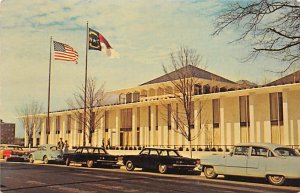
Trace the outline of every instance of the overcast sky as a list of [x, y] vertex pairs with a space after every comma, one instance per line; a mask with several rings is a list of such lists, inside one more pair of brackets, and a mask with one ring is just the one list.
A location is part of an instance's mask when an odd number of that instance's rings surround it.
[[[250, 47], [247, 42], [231, 44], [228, 43], [237, 37], [238, 28], [229, 30], [217, 37], [212, 36], [214, 19], [224, 7], [225, 1], [178, 1], [148, 0], [136, 1], [122, 0], [118, 1], [82, 0], [55, 0], [51, 1], [35, 0], [5, 0], [1, 2], [0, 15], [1, 34], [0, 103], [0, 118], [5, 122], [18, 123], [16, 109], [35, 99], [42, 103], [46, 113], [47, 101], [50, 36], [53, 36], [53, 40], [65, 43], [73, 47], [79, 54], [79, 64], [61, 61], [52, 61], [51, 110], [61, 110], [67, 108], [66, 100], [70, 98], [78, 86], [84, 82], [85, 58], [86, 24], [87, 20], [90, 27], [98, 31], [107, 39], [114, 49], [120, 53], [120, 59], [110, 59], [103, 53], [96, 51], [88, 51], [88, 74], [97, 79], [99, 85], [105, 82], [107, 91], [135, 86], [157, 77], [163, 75], [162, 64], [170, 64], [169, 53], [177, 50], [181, 45], [196, 49], [203, 58], [207, 66], [207, 70], [234, 81], [245, 79], [258, 83], [266, 79], [271, 80], [278, 78], [273, 74], [266, 73], [263, 69], [276, 67], [275, 62], [265, 58], [245, 63], [240, 60], [250, 52]], [[17, 135], [22, 137], [23, 133], [20, 124], [17, 124]]]

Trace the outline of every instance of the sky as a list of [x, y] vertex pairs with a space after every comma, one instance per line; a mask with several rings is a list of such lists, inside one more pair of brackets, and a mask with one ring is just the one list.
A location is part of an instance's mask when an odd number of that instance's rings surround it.
[[163, 0], [117, 0], [111, 1], [97, 0], [25, 0], [2, 0], [0, 6], [0, 39], [1, 43], [0, 54], [0, 118], [5, 122], [16, 123], [16, 135], [23, 137], [23, 128], [18, 120], [16, 111], [25, 104], [35, 100], [43, 104], [45, 113], [47, 108], [49, 55], [50, 55], [50, 35], [56, 41], [68, 44], [78, 52], [79, 56], [78, 64], [56, 60], [52, 60], [51, 93], [51, 111], [62, 110], [68, 108], [66, 101], [72, 98], [73, 94], [84, 81], [85, 64], [86, 34], [87, 21], [90, 28], [99, 31], [120, 55], [118, 59], [110, 59], [102, 52], [92, 50], [88, 52], [88, 76], [96, 78], [99, 86], [105, 82], [105, 91], [134, 87], [164, 74], [161, 66], [170, 64], [170, 53], [176, 51], [182, 46], [194, 49], [203, 57], [203, 62], [209, 71], [234, 81], [244, 79], [261, 84], [266, 79], [270, 81], [279, 78], [277, 74], [267, 73], [265, 69], [275, 69], [279, 67], [275, 61], [269, 58], [259, 58], [255, 61], [241, 62], [251, 50], [249, 42], [229, 43], [238, 37], [238, 29], [230, 28], [218, 36], [212, 36], [216, 17], [226, 5], [226, 1], [208, 0], [197, 1]]

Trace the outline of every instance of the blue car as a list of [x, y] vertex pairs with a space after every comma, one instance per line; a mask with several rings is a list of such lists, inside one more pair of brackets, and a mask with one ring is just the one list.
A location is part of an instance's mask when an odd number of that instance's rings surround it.
[[40, 145], [37, 150], [31, 153], [29, 157], [29, 161], [30, 163], [34, 163], [35, 160], [39, 160], [43, 161], [44, 164], [47, 164], [51, 162], [62, 163], [63, 161], [63, 152], [56, 147], [58, 146], [51, 144], [47, 144], [43, 145]]

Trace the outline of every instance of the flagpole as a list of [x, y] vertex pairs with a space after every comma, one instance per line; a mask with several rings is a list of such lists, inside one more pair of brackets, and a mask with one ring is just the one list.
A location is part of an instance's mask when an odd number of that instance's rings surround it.
[[50, 48], [49, 63], [49, 72], [48, 87], [48, 104], [47, 115], [46, 130], [46, 139], [47, 139], [46, 143], [48, 143], [48, 136], [47, 131], [50, 131], [50, 92], [51, 88], [50, 90], [51, 82], [51, 60], [52, 52], [51, 54], [52, 50], [52, 36], [50, 36]]
[[87, 23], [87, 27], [86, 31], [87, 29], [86, 40], [86, 58], [85, 75], [85, 81], [84, 98], [84, 115], [83, 126], [84, 124], [83, 133], [83, 146], [87, 145], [86, 144], [86, 135], [85, 137], [86, 133], [86, 98], [87, 92], [86, 94], [87, 90], [87, 72], [88, 68], [87, 70], [88, 56], [88, 47], [89, 41], [88, 37], [89, 39], [88, 28], [88, 20]]

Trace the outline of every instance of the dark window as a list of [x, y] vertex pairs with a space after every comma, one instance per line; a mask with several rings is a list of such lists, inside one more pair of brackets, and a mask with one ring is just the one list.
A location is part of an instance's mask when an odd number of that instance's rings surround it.
[[250, 125], [249, 116], [249, 96], [240, 96], [239, 99], [240, 115], [240, 126], [248, 126]]
[[167, 111], [168, 115], [167, 114], [168, 118], [168, 121], [167, 119], [168, 124], [168, 128], [170, 131], [171, 127], [171, 118], [172, 120], [171, 113], [171, 109], [172, 111], [171, 106], [171, 104], [168, 104], [167, 110], [168, 112]]
[[283, 125], [283, 104], [282, 93], [280, 92], [276, 93], [270, 93], [270, 120], [272, 125]]
[[248, 154], [249, 147], [245, 146], [236, 146], [234, 151], [234, 155], [240, 155], [247, 156]]
[[201, 95], [202, 93], [202, 86], [197, 84], [195, 85], [194, 86], [194, 94], [197, 95]]
[[140, 155], [149, 155], [149, 149], [145, 149], [141, 151]]
[[213, 101], [213, 126], [214, 128], [219, 127], [220, 119], [220, 100], [218, 99], [213, 99], [212, 103]]
[[260, 156], [267, 157], [268, 153], [268, 149], [261, 147], [252, 147], [251, 156]]

